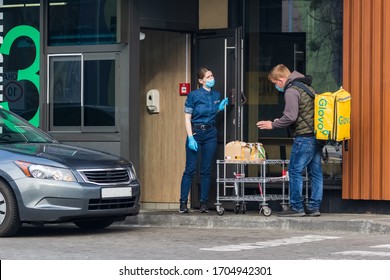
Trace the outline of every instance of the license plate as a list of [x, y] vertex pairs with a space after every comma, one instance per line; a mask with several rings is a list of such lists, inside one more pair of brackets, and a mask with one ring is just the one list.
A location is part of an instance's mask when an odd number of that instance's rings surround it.
[[101, 191], [101, 197], [104, 198], [110, 198], [127, 197], [131, 197], [132, 195], [132, 188], [130, 187], [122, 187], [120, 188], [102, 188]]

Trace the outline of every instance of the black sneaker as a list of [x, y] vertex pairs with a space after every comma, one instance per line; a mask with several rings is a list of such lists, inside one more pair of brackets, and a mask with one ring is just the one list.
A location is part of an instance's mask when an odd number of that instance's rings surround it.
[[207, 203], [203, 202], [201, 202], [200, 208], [200, 212], [203, 213], [208, 213], [209, 211], [207, 205]]
[[292, 208], [288, 208], [288, 209], [282, 212], [280, 212], [279, 211], [278, 216], [285, 217], [302, 217], [306, 215], [304, 211], [301, 212], [293, 210]]
[[320, 211], [317, 209], [309, 210], [311, 209], [306, 209], [305, 211], [306, 215], [313, 217], [317, 217], [321, 215]]
[[180, 203], [180, 206], [179, 213], [189, 213], [189, 210], [187, 206], [187, 203]]

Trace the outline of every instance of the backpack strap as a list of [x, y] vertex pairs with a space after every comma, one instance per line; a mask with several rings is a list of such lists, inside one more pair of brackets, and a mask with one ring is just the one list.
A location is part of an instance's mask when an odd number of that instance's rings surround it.
[[313, 98], [315, 97], [312, 91], [310, 91], [308, 87], [302, 82], [296, 81], [292, 81], [288, 86], [288, 87], [293, 86], [299, 87], [300, 88], [304, 90], [309, 96]]

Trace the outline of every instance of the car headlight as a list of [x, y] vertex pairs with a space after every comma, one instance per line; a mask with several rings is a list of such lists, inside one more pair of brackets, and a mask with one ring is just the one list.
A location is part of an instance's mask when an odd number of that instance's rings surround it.
[[66, 181], [71, 182], [76, 180], [73, 174], [69, 169], [53, 167], [45, 165], [35, 164], [27, 162], [21, 161], [15, 161], [14, 163], [20, 168], [27, 177], [42, 179], [56, 180], [61, 181]]
[[135, 169], [133, 165], [131, 165], [131, 167], [129, 169], [129, 175], [131, 180], [133, 180], [137, 179], [137, 177]]

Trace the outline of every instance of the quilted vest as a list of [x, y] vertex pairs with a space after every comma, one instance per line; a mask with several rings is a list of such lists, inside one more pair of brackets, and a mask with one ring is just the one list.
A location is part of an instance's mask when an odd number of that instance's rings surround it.
[[[314, 133], [314, 99], [302, 89], [296, 86], [292, 86], [293, 88], [297, 89], [300, 95], [299, 111], [297, 120], [291, 126], [291, 133], [292, 137], [294, 137], [307, 134]], [[314, 89], [308, 85], [308, 88], [314, 93], [315, 93]]]

